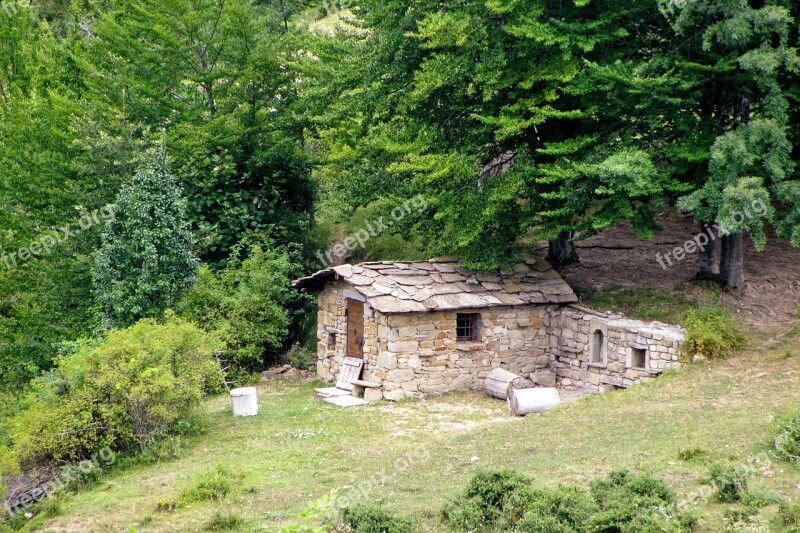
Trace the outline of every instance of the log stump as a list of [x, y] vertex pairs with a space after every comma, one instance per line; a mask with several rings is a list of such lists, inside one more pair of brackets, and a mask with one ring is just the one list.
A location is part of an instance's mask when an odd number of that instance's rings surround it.
[[507, 400], [509, 395], [509, 391], [513, 389], [520, 389], [532, 387], [533, 383], [527, 379], [501, 368], [496, 368], [490, 372], [485, 381], [485, 391], [488, 396], [505, 400]]
[[510, 413], [515, 416], [524, 416], [531, 413], [537, 413], [557, 406], [561, 404], [559, 392], [556, 388], [531, 388], [527, 389], [514, 389], [510, 390], [508, 398], [508, 404]]

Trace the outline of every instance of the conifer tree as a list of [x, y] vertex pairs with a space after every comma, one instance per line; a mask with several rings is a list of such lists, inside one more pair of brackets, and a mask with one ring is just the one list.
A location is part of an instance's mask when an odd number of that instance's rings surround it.
[[193, 251], [193, 238], [186, 216], [186, 203], [180, 188], [171, 174], [163, 151], [154, 151], [148, 161], [140, 167], [130, 183], [122, 188], [113, 207], [113, 217], [104, 232], [102, 246], [95, 255], [94, 278], [94, 291], [104, 324], [111, 327], [127, 327], [142, 318], [156, 316], [175, 303], [183, 291], [192, 285], [198, 266], [198, 261]]

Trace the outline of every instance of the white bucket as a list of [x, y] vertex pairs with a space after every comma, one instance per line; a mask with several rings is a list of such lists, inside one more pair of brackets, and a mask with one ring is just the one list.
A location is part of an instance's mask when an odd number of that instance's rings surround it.
[[245, 387], [231, 390], [230, 393], [232, 404], [233, 415], [236, 417], [249, 416], [254, 416], [258, 415], [258, 408], [257, 391], [256, 387]]

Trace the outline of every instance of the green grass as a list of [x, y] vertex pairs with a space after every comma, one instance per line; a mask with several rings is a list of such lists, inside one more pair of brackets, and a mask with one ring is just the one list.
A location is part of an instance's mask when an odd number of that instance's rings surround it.
[[620, 312], [631, 318], [648, 321], [658, 321], [670, 324], [683, 324], [689, 312], [697, 309], [699, 305], [715, 307], [717, 297], [712, 293], [704, 293], [700, 296], [693, 296], [682, 290], [669, 291], [661, 289], [635, 289], [616, 287], [607, 288], [600, 290], [576, 287], [575, 291], [583, 305], [599, 311], [609, 311]]
[[[59, 515], [47, 520], [45, 530], [109, 531], [135, 528], [139, 531], [196, 531], [225, 521], [215, 517], [221, 505], [237, 522], [237, 530], [275, 530], [283, 522], [295, 519], [309, 503], [337, 488], [346, 496], [367, 479], [375, 482], [365, 495], [420, 520], [425, 531], [445, 531], [438, 514], [445, 500], [462, 490], [477, 469], [514, 468], [545, 486], [567, 483], [588, 484], [591, 479], [621, 467], [661, 476], [682, 496], [697, 490], [711, 463], [733, 465], [769, 448], [779, 416], [800, 402], [799, 332], [770, 341], [767, 334], [755, 334], [753, 351], [739, 352], [732, 359], [688, 367], [645, 385], [605, 395], [588, 397], [543, 415], [518, 419], [507, 416], [504, 404], [477, 393], [452, 394], [419, 402], [382, 403], [356, 409], [339, 409], [314, 397], [314, 383], [280, 382], [260, 389], [261, 414], [255, 418], [231, 418], [228, 398], [214, 398], [204, 405], [208, 433], [187, 439], [187, 448], [177, 459], [116, 472], [92, 490], [64, 499]], [[183, 505], [169, 512], [157, 512], [158, 501], [175, 501], [217, 464], [233, 465], [242, 477], [220, 498]], [[798, 467], [775, 460], [769, 471], [749, 480], [750, 488], [795, 501], [800, 475]], [[721, 531], [725, 513], [736, 505], [710, 502], [701, 505], [701, 531]], [[778, 505], [771, 504], [759, 510], [765, 521], [777, 521]], [[685, 450], [704, 450], [702, 457], [694, 457]]]

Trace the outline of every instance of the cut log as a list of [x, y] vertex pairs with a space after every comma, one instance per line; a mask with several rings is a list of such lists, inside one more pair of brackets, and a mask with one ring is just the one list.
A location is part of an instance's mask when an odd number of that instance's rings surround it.
[[485, 381], [485, 391], [488, 396], [505, 400], [508, 398], [509, 390], [514, 389], [528, 388], [534, 386], [531, 381], [501, 368], [497, 368], [490, 372]]
[[510, 413], [515, 416], [524, 416], [531, 413], [536, 413], [544, 411], [560, 405], [560, 396], [558, 390], [554, 388], [532, 388], [528, 389], [513, 389], [509, 392], [508, 403]]

